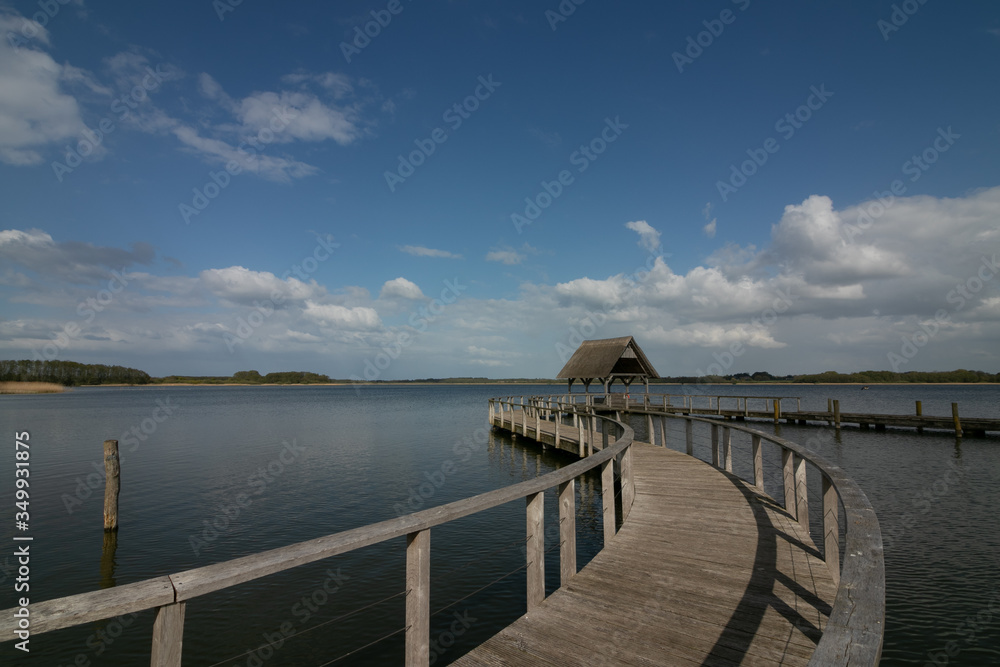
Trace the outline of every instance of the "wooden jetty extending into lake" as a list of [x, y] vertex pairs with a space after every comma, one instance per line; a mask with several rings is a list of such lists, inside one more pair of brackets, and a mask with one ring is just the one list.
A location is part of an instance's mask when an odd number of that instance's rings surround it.
[[[296, 567], [395, 539], [405, 553], [405, 665], [427, 667], [430, 662], [430, 586], [431, 532], [437, 526], [511, 502], [525, 503], [526, 615], [456, 661], [467, 665], [592, 665], [596, 664], [719, 665], [877, 665], [881, 655], [885, 608], [885, 580], [881, 534], [875, 512], [860, 488], [837, 466], [798, 444], [735, 424], [643, 406], [597, 406], [582, 393], [565, 400], [553, 396], [490, 399], [489, 424], [518, 436], [575, 453], [580, 459], [557, 470], [517, 484], [397, 518], [220, 563], [103, 590], [30, 604], [31, 636], [155, 608], [151, 648], [152, 667], [179, 667], [182, 663], [185, 609], [204, 595]], [[583, 569], [577, 568], [575, 486], [578, 477], [591, 471], [600, 471], [604, 548]], [[560, 588], [547, 597], [545, 585], [545, 490], [558, 489]], [[764, 493], [765, 461], [780, 453], [781, 503]], [[0, 641], [17, 640], [24, 625], [11, 609], [0, 612]], [[683, 424], [686, 454], [664, 447], [668, 422]], [[636, 442], [629, 415], [646, 419], [648, 443]], [[810, 509], [809, 477], [820, 480], [819, 505]], [[821, 546], [815, 546], [809, 532], [810, 512], [821, 527]], [[692, 456], [710, 442], [710, 463]], [[753, 470], [746, 481], [732, 473], [737, 467]]]
[[596, 394], [583, 394], [590, 397], [586, 402], [602, 410], [622, 410], [627, 408], [653, 408], [674, 414], [702, 416], [730, 421], [758, 420], [789, 423], [827, 425], [838, 429], [845, 424], [856, 425], [865, 431], [871, 427], [878, 431], [884, 431], [886, 427], [901, 428], [915, 428], [919, 432], [928, 429], [952, 431], [958, 436], [969, 435], [983, 438], [987, 432], [1000, 432], [1000, 419], [960, 417], [957, 403], [952, 403], [952, 414], [948, 416], [930, 416], [922, 414], [922, 401], [916, 401], [914, 415], [894, 414], [846, 413], [840, 411], [839, 400], [828, 399], [827, 410], [802, 410], [800, 397], [715, 395], [697, 394], [637, 394], [633, 396], [620, 393], [612, 394]]

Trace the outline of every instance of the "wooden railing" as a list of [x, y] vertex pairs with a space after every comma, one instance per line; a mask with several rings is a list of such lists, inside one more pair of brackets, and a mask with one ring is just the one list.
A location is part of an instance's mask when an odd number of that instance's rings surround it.
[[[880, 660], [885, 622], [885, 579], [883, 546], [879, 523], [873, 508], [863, 491], [839, 466], [791, 441], [753, 429], [720, 421], [659, 411], [640, 393], [625, 406], [608, 407], [645, 416], [649, 440], [656, 441], [654, 419], [685, 419], [685, 448], [688, 455], [694, 455], [693, 426], [698, 422], [711, 428], [712, 465], [733, 473], [732, 430], [750, 434], [753, 477], [752, 484], [763, 492], [764, 485], [762, 442], [772, 443], [781, 449], [784, 509], [809, 532], [809, 498], [807, 484], [807, 463], [820, 472], [823, 509], [823, 555], [838, 590], [826, 627], [809, 664], [814, 667], [849, 664], [859, 666], [877, 665]], [[521, 411], [544, 410], [549, 406], [585, 405], [592, 411], [601, 406], [603, 394], [562, 394], [529, 398], [527, 403], [512, 397], [499, 402], [511, 408], [510, 424], [519, 423], [513, 408]], [[839, 521], [839, 504], [846, 513], [845, 562], [840, 562], [841, 539]], [[667, 431], [664, 420], [661, 424], [661, 446]], [[527, 425], [527, 413], [519, 421]]]
[[[632, 489], [630, 454], [634, 430], [618, 421], [596, 416], [602, 423], [602, 431], [614, 433], [616, 439], [594, 455], [531, 480], [397, 518], [220, 563], [113, 588], [45, 601], [30, 605], [30, 633], [34, 635], [156, 608], [153, 630], [151, 666], [156, 667], [179, 667], [181, 663], [185, 610], [188, 600], [282, 571], [397, 538], [406, 536], [406, 597], [405, 662], [407, 666], [425, 667], [430, 661], [430, 532], [434, 527], [520, 499], [526, 499], [527, 605], [530, 611], [545, 599], [544, 548], [544, 491], [558, 487], [561, 586], [576, 573], [575, 504], [575, 479], [598, 466], [601, 470], [605, 539], [613, 537], [616, 530], [613, 466], [619, 455], [623, 488]], [[15, 609], [0, 610], [0, 642], [18, 639]], [[580, 415], [579, 406], [554, 407], [558, 420], [566, 414]], [[623, 492], [623, 517], [630, 509]]]

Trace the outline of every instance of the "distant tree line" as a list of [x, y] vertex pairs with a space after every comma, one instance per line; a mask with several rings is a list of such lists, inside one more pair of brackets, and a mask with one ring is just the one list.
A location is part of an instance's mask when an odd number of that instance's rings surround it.
[[1, 360], [0, 365], [0, 381], [31, 382], [49, 382], [66, 386], [116, 384], [148, 384], [153, 380], [146, 372], [132, 368], [99, 364], [84, 364], [70, 361], [48, 360]]
[[156, 378], [154, 382], [161, 383], [216, 384], [310, 384], [329, 383], [334, 382], [327, 375], [300, 371], [277, 372], [261, 375], [257, 370], [237, 371], [233, 376], [182, 376], [174, 375]]
[[1000, 383], [1000, 374], [960, 369], [954, 371], [932, 372], [911, 371], [903, 373], [871, 370], [847, 374], [831, 371], [814, 374], [775, 376], [767, 372], [741, 373], [723, 376], [679, 376], [658, 379], [658, 383], [679, 383], [683, 384], [760, 382], [829, 383], [856, 383], [861, 384], [892, 383]]

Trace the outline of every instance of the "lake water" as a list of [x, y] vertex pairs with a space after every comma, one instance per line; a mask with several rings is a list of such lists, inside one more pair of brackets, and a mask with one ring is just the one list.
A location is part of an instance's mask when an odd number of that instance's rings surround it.
[[[39, 601], [182, 571], [337, 532], [512, 484], [574, 461], [551, 448], [544, 454], [486, 430], [487, 400], [490, 396], [553, 393], [558, 386], [430, 386], [382, 387], [186, 387], [82, 388], [62, 395], [0, 397], [0, 425], [8, 435], [25, 430], [31, 433], [31, 600]], [[956, 439], [947, 433], [841, 430], [750, 422], [750, 426], [810, 445], [846, 470], [863, 487], [877, 510], [886, 542], [887, 618], [883, 665], [923, 664], [951, 649], [950, 665], [995, 665], [1000, 656], [1000, 437]], [[195, 599], [187, 605], [184, 642], [185, 665], [325, 665], [400, 664], [403, 640], [404, 541], [399, 539]], [[440, 640], [436, 664], [446, 664], [524, 613], [524, 502], [517, 502], [432, 530], [432, 578], [432, 639]], [[827, 397], [840, 399], [842, 411], [910, 413], [919, 399], [925, 414], [950, 415], [950, 402], [959, 401], [963, 416], [1000, 416], [1000, 388], [981, 386], [875, 386], [863, 393], [856, 387], [756, 386], [708, 388], [710, 393], [801, 396], [803, 409], [825, 408]], [[147, 665], [153, 612], [140, 615], [32, 637], [30, 656], [5, 643], [0, 650], [3, 665]], [[123, 463], [117, 548], [106, 548], [102, 526], [102, 441], [119, 438]], [[579, 562], [585, 564], [602, 544], [598, 478], [593, 475], [577, 487]], [[0, 606], [14, 606], [12, 547], [0, 554]], [[13, 497], [14, 458], [12, 442], [1, 466], [0, 496]], [[558, 584], [558, 548], [549, 552], [546, 570], [550, 591]], [[261, 647], [285, 628], [297, 633], [273, 649]], [[556, 526], [555, 497], [546, 498], [547, 526]], [[706, 393], [703, 387], [656, 387], [655, 391]], [[12, 546], [13, 516], [3, 523], [3, 539]], [[769, 463], [769, 492], [777, 479], [776, 462]], [[736, 438], [737, 471], [746, 458]]]

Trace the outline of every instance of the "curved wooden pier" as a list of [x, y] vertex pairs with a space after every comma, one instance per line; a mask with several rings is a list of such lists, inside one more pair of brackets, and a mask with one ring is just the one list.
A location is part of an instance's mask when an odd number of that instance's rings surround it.
[[[31, 604], [31, 635], [156, 608], [150, 664], [154, 667], [181, 667], [186, 604], [198, 604], [201, 596], [303, 565], [387, 541], [405, 539], [405, 628], [405, 665], [429, 667], [431, 531], [440, 525], [518, 500], [525, 508], [526, 615], [462, 658], [457, 665], [682, 665], [787, 664], [871, 666], [879, 664], [885, 611], [884, 569], [878, 521], [864, 493], [837, 466], [789, 441], [742, 427], [626, 405], [627, 412], [644, 414], [651, 440], [655, 440], [654, 418], [684, 420], [688, 455], [634, 440], [634, 430], [619, 418], [599, 414], [587, 397], [490, 399], [489, 420], [493, 426], [577, 453], [580, 460], [548, 474], [507, 487], [393, 519], [216, 564], [108, 589]], [[576, 566], [575, 478], [600, 470], [604, 549], [581, 571]], [[558, 488], [560, 589], [545, 596], [545, 490]], [[816, 468], [822, 481], [822, 550], [810, 540], [806, 465]], [[780, 448], [784, 501], [781, 505], [764, 494], [763, 443]], [[24, 634], [12, 609], [0, 611], [0, 641], [12, 641]], [[703, 436], [711, 433], [712, 464], [691, 457], [695, 428]], [[752, 458], [753, 482], [732, 475], [733, 457], [746, 454]], [[730, 438], [734, 430], [751, 434], [751, 451], [735, 452]], [[842, 502], [847, 530], [841, 539], [838, 515]], [[616, 512], [624, 518], [619, 530]]]
[[[537, 607], [455, 663], [461, 665], [878, 665], [884, 625], [885, 595], [881, 537], [874, 511], [861, 491], [837, 466], [789, 441], [743, 427], [623, 403], [616, 414], [640, 413], [646, 420], [649, 439], [656, 440], [655, 420], [684, 419], [687, 455], [639, 441], [632, 448], [634, 498], [627, 521], [592, 562]], [[603, 423], [592, 398], [585, 395], [510, 398], [491, 402], [490, 423], [500, 429], [585, 456], [604, 447]], [[806, 463], [818, 468], [822, 479], [824, 545], [821, 552], [810, 538]], [[784, 507], [765, 494], [761, 441], [768, 441], [781, 447]], [[751, 433], [753, 484], [733, 475], [732, 430]], [[694, 425], [710, 428], [712, 464], [693, 458]], [[841, 572], [839, 513], [840, 500], [847, 512], [846, 561]], [[575, 408], [571, 423], [566, 424], [561, 411], [569, 401]], [[666, 437], [666, 421], [661, 421], [661, 445]]]
[[628, 519], [609, 545], [564, 586], [529, 613], [454, 664], [467, 665], [808, 665], [825, 628], [837, 591], [832, 575], [806, 532], [781, 507], [749, 485], [694, 458], [663, 448], [637, 442], [633, 447], [635, 498]]

